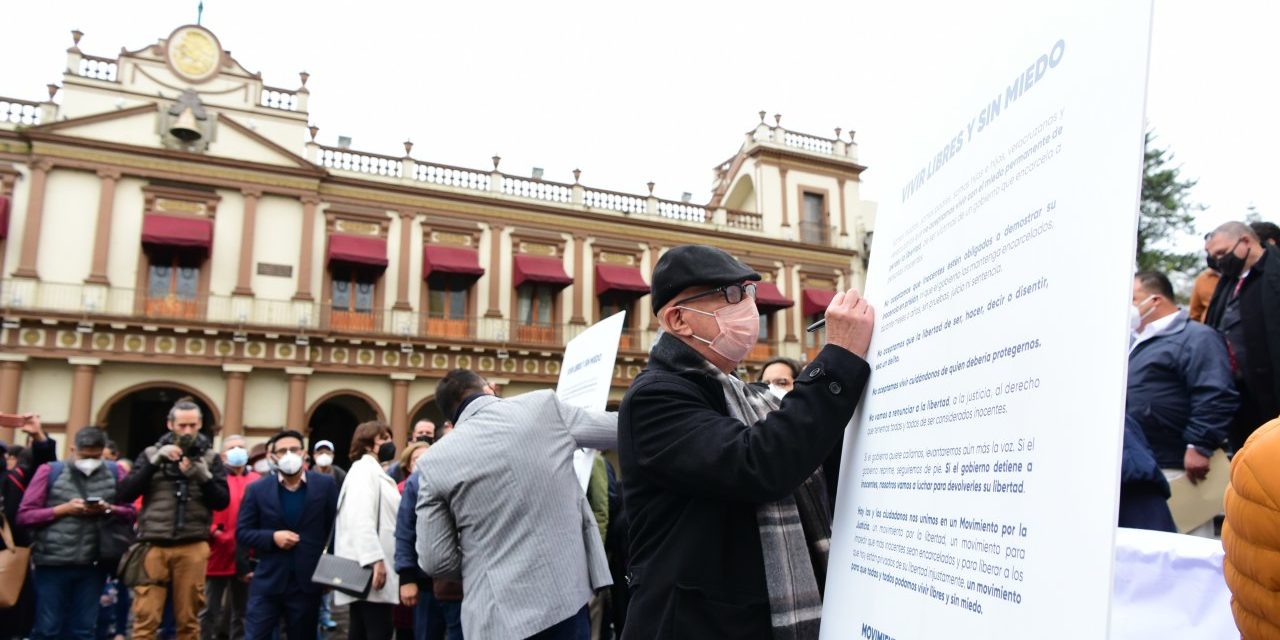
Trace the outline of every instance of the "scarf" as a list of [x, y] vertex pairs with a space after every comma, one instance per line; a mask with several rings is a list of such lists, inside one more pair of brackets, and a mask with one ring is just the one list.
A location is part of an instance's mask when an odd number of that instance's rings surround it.
[[[775, 640], [815, 640], [819, 637], [823, 589], [831, 536], [831, 513], [825, 479], [820, 466], [790, 496], [778, 501], [759, 504], [756, 512], [771, 613], [772, 635]], [[654, 343], [650, 356], [676, 371], [697, 371], [715, 379], [720, 383], [727, 403], [729, 416], [749, 425], [757, 424], [767, 417], [768, 413], [779, 408], [779, 401], [764, 390], [744, 383], [738, 377], [724, 373], [699, 356], [697, 365], [677, 351], [688, 348], [671, 335]]]

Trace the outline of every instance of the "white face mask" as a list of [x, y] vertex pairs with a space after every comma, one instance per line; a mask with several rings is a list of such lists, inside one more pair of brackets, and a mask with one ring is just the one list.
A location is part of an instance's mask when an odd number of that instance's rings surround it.
[[269, 462], [265, 459], [261, 459], [254, 463], [253, 467], [254, 471], [260, 474], [265, 474], [271, 472], [271, 467]]
[[333, 455], [329, 454], [319, 454], [314, 457], [315, 465], [321, 468], [329, 468], [333, 461]]
[[1139, 303], [1131, 306], [1130, 315], [1131, 333], [1138, 334], [1144, 319], [1156, 310], [1154, 306], [1145, 313], [1141, 311], [1141, 306], [1152, 300], [1156, 296], [1151, 296]]
[[302, 468], [303, 461], [300, 455], [295, 453], [290, 452], [282, 456], [277, 460], [276, 465], [280, 471], [289, 476], [297, 474]]
[[77, 459], [74, 463], [77, 469], [86, 475], [90, 475], [102, 465], [102, 459], [88, 458], [86, 459]]
[[787, 394], [788, 390], [782, 387], [775, 385], [770, 385], [768, 388], [769, 393], [771, 394], [779, 400], [783, 399], [783, 397]]

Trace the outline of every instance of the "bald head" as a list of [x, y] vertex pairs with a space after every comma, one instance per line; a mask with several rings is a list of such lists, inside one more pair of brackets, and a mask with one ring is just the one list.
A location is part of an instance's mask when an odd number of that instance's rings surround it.
[[1205, 243], [1205, 250], [1208, 255], [1216, 260], [1223, 275], [1230, 278], [1237, 277], [1249, 271], [1265, 253], [1257, 235], [1250, 226], [1242, 222], [1233, 221], [1222, 224], [1211, 233]]

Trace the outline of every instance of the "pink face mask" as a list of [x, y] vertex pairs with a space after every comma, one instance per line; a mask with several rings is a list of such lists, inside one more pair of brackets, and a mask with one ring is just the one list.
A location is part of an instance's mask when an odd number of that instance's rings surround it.
[[714, 312], [710, 312], [683, 306], [677, 308], [716, 318], [719, 333], [714, 339], [708, 340], [694, 334], [694, 338], [709, 345], [711, 350], [734, 364], [740, 363], [747, 355], [758, 340], [759, 328], [759, 314], [753, 300], [745, 299], [738, 303], [726, 306]]

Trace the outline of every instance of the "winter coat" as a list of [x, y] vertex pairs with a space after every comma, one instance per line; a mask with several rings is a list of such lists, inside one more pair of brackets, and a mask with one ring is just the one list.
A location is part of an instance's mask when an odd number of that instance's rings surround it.
[[1231, 469], [1231, 480], [1225, 496], [1226, 519], [1222, 532], [1222, 540], [1225, 553], [1224, 570], [1226, 581], [1232, 593], [1232, 607], [1235, 620], [1244, 640], [1280, 640], [1280, 505], [1280, 465], [1275, 463], [1280, 457], [1280, 419], [1275, 419], [1258, 428], [1234, 457]]
[[369, 566], [379, 561], [383, 562], [388, 577], [382, 589], [371, 590], [365, 598], [358, 599], [341, 592], [335, 593], [334, 604], [341, 605], [356, 601], [399, 604], [399, 579], [395, 565], [395, 530], [401, 497], [392, 478], [386, 474], [374, 455], [366, 454], [350, 466], [339, 496], [334, 551], [335, 555], [357, 561], [361, 566]]
[[226, 508], [214, 512], [210, 529], [210, 554], [206, 571], [206, 576], [217, 577], [233, 576], [237, 574], [236, 551], [236, 529], [239, 510], [247, 487], [259, 478], [259, 474], [247, 468], [240, 474], [228, 473], [226, 477], [229, 495], [229, 502]]
[[772, 638], [769, 602], [756, 506], [790, 496], [839, 446], [871, 371], [865, 360], [840, 347], [827, 345], [804, 370], [779, 408], [762, 421], [749, 425], [731, 417], [720, 381], [700, 368], [706, 365], [701, 355], [668, 334], [660, 340], [675, 342], [672, 363], [651, 357], [647, 367], [633, 382], [620, 406], [618, 446], [630, 541], [628, 581], [632, 590], [623, 639], [649, 640], [657, 638]]
[[[18, 515], [18, 523], [32, 531], [35, 542], [33, 550], [33, 562], [38, 566], [90, 565], [99, 562], [98, 531], [104, 518], [122, 518], [131, 521], [136, 512], [131, 505], [121, 504], [117, 497], [117, 483], [125, 475], [123, 469], [112, 463], [102, 464], [87, 477], [73, 465], [57, 462], [40, 465], [25, 494]], [[55, 516], [54, 507], [84, 497], [99, 497], [112, 508], [112, 513], [99, 516]]]
[[1230, 362], [1224, 341], [1216, 331], [1202, 324], [1189, 321], [1186, 311], [1178, 311], [1169, 325], [1157, 334], [1138, 343], [1130, 350], [1125, 413], [1140, 425], [1160, 467], [1181, 469], [1188, 444], [1211, 452], [1223, 446], [1240, 400], [1232, 380]]
[[165, 434], [156, 444], [148, 448], [139, 456], [131, 473], [122, 480], [119, 489], [121, 501], [132, 501], [141, 495], [145, 499], [138, 520], [138, 539], [162, 546], [177, 545], [209, 540], [213, 511], [226, 508], [229, 503], [229, 493], [224, 467], [219, 454], [208, 446], [208, 441], [203, 435], [199, 436], [205, 448], [200, 460], [204, 463], [204, 471], [188, 476], [179, 471], [177, 462], [163, 460], [158, 464], [152, 464], [151, 459], [162, 446], [175, 443], [174, 433]]

